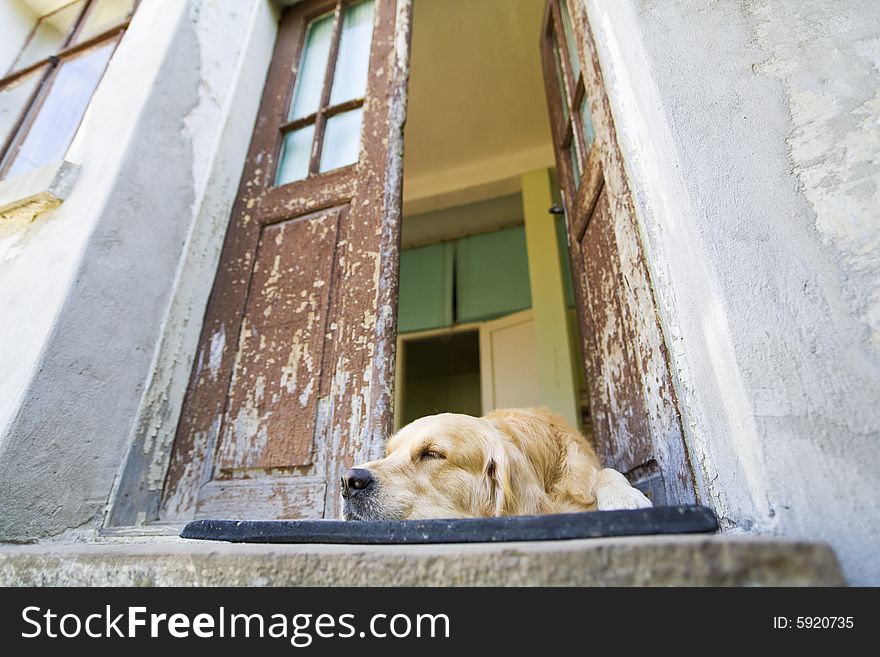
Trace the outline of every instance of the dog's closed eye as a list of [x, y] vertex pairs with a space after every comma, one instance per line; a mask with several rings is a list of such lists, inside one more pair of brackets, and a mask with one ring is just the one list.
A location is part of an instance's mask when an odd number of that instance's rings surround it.
[[418, 458], [422, 461], [431, 460], [442, 460], [446, 458], [443, 454], [436, 450], [430, 449], [421, 452]]

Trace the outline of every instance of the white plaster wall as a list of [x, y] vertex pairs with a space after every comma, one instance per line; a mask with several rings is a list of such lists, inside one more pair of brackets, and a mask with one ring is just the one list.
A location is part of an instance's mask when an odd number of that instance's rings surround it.
[[34, 11], [18, 0], [6, 0], [0, 3], [0, 77], [6, 73], [12, 63], [16, 58], [28, 35], [35, 24], [38, 17]]
[[585, 0], [637, 208], [672, 362], [682, 414], [704, 501], [715, 507], [725, 529], [796, 536], [829, 542], [836, 549], [851, 583], [880, 585], [880, 474], [880, 122], [880, 4], [869, 0], [761, 0], [715, 2], [627, 0]]
[[[183, 120], [193, 136], [193, 159], [192, 179], [199, 205], [193, 208], [194, 218], [179, 263], [173, 291], [149, 371], [149, 377], [129, 437], [130, 451], [121, 468], [110, 512], [109, 525], [134, 525], [155, 519], [180, 412], [191, 372], [206, 302], [211, 290], [232, 203], [237, 190], [277, 33], [278, 17], [268, 2], [260, 1], [252, 9], [242, 53], [235, 57], [227, 57], [228, 43], [240, 38], [240, 26], [210, 3], [198, 18], [205, 29], [198, 32], [202, 70], [211, 72], [200, 87], [200, 102]], [[214, 125], [215, 133], [200, 129], [203, 125]], [[213, 162], [213, 167], [202, 166], [202, 162]]]
[[0, 538], [29, 538], [56, 534], [70, 528], [98, 526], [136, 428], [145, 392], [154, 389], [160, 348], [172, 353], [172, 364], [189, 371], [197, 333], [250, 138], [276, 32], [269, 0], [154, 0], [142, 3], [110, 64], [67, 156], [82, 167], [72, 193], [61, 206], [32, 222], [0, 226], [0, 373]]

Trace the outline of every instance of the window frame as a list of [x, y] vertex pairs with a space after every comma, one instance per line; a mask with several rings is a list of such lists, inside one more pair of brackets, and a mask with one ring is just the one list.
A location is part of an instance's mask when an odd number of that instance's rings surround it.
[[83, 6], [57, 51], [19, 69], [15, 69], [22, 55], [30, 44], [43, 21], [75, 4], [81, 0], [73, 0], [38, 18], [7, 72], [0, 80], [0, 91], [44, 67], [46, 68], [11, 126], [10, 132], [0, 145], [0, 182], [5, 179], [52, 89], [59, 72], [64, 64], [90, 51], [115, 40], [114, 52], [139, 5], [141, 0], [135, 0], [131, 10], [123, 21], [81, 42], [75, 41], [88, 23], [88, 18], [101, 0], [84, 0]]
[[569, 160], [564, 172], [571, 189], [576, 190], [580, 188], [591, 167], [587, 165], [595, 146], [595, 138], [588, 145], [583, 128], [580, 109], [583, 103], [587, 101], [587, 110], [590, 111], [584, 76], [583, 64], [581, 64], [576, 79], [571, 68], [571, 52], [577, 57], [577, 43], [568, 43], [568, 37], [564, 28], [560, 4], [563, 0], [549, 0], [547, 9], [548, 13], [544, 20], [545, 31], [542, 35], [542, 47], [551, 48], [553, 57], [559, 66], [562, 78], [561, 83], [564, 87], [556, 90], [555, 104], [567, 114], [565, 132], [552, 135], [558, 148], [567, 153], [574, 149], [579, 175], [575, 175]]
[[[593, 95], [605, 92], [593, 85], [597, 74], [594, 62], [588, 57], [578, 56], [580, 73], [576, 81], [570, 69], [565, 32], [562, 24], [559, 0], [547, 0], [540, 44], [543, 53], [542, 63], [549, 106], [552, 139], [554, 149], [567, 155], [556, 160], [569, 242], [579, 242], [586, 229], [604, 183], [603, 155], [611, 146], [607, 141], [606, 131], [613, 129], [604, 119], [601, 96], [592, 97], [585, 92], [588, 84]], [[594, 134], [592, 142], [587, 150], [579, 111], [581, 103], [587, 103]], [[573, 139], [579, 139], [581, 144], [578, 162], [581, 174], [576, 178], [569, 152]], [[557, 57], [562, 72], [562, 81], [556, 73], [551, 62]], [[574, 39], [580, 38], [574, 16], [571, 16]], [[578, 43], [574, 43], [575, 52], [579, 54]], [[568, 104], [562, 95], [568, 93]], [[562, 108], [568, 112], [567, 120]], [[565, 85], [565, 89], [560, 89], [560, 83]], [[570, 226], [572, 220], [576, 225]]]
[[[364, 145], [362, 135], [359, 140], [358, 161], [321, 172], [320, 167], [328, 119], [359, 108], [365, 108], [369, 90], [369, 77], [362, 97], [351, 99], [331, 105], [330, 100], [335, 74], [339, 64], [337, 60], [343, 25], [345, 9], [364, 0], [325, 0], [317, 3], [302, 17], [294, 57], [295, 72], [286, 86], [283, 105], [284, 109], [283, 120], [277, 127], [277, 136], [273, 151], [275, 158], [270, 187], [281, 188], [320, 176], [349, 170], [360, 162]], [[309, 27], [312, 21], [333, 12], [333, 24], [326, 67], [324, 74], [318, 109], [310, 114], [290, 120], [288, 116], [293, 102], [307, 40]], [[284, 140], [287, 135], [314, 124], [308, 171], [306, 177], [277, 184], [277, 174], [282, 162]], [[361, 118], [361, 129], [362, 133], [366, 117]], [[371, 32], [371, 44], [373, 39], [374, 25]], [[281, 34], [278, 38], [290, 38]]]

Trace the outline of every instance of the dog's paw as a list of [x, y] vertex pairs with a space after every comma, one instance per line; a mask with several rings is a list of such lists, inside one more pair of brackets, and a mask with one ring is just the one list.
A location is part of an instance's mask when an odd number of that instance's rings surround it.
[[612, 510], [631, 509], [648, 508], [653, 506], [650, 500], [639, 490], [631, 487], [614, 486], [601, 489], [597, 491], [597, 504], [599, 510]]

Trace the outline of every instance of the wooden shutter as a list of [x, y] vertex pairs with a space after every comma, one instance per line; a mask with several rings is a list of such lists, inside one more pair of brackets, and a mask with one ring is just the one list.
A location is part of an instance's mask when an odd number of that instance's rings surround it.
[[[205, 316], [200, 342], [166, 479], [160, 516], [165, 521], [197, 517], [316, 518], [338, 514], [340, 474], [351, 464], [377, 457], [392, 426], [391, 399], [393, 382], [399, 230], [401, 214], [402, 156], [410, 25], [410, 0], [374, 0], [365, 95], [334, 101], [334, 75], [348, 76], [363, 63], [353, 59], [343, 75], [333, 63], [347, 47], [342, 27], [348, 9], [359, 3], [339, 0], [307, 0], [284, 12], [253, 138]], [[329, 13], [332, 23], [318, 109], [292, 119], [290, 108], [298, 75], [307, 78], [302, 55], [310, 24]], [[330, 122], [346, 113], [363, 111], [357, 163], [322, 172]], [[275, 185], [285, 135], [305, 127], [312, 145], [302, 162], [304, 179]]]
[[625, 173], [616, 139], [614, 125], [585, 11], [580, 1], [548, 0], [541, 42], [543, 67], [556, 157], [565, 208], [569, 251], [587, 381], [593, 434], [605, 465], [622, 471], [657, 504], [695, 502], [694, 484], [687, 456], [663, 338]]

